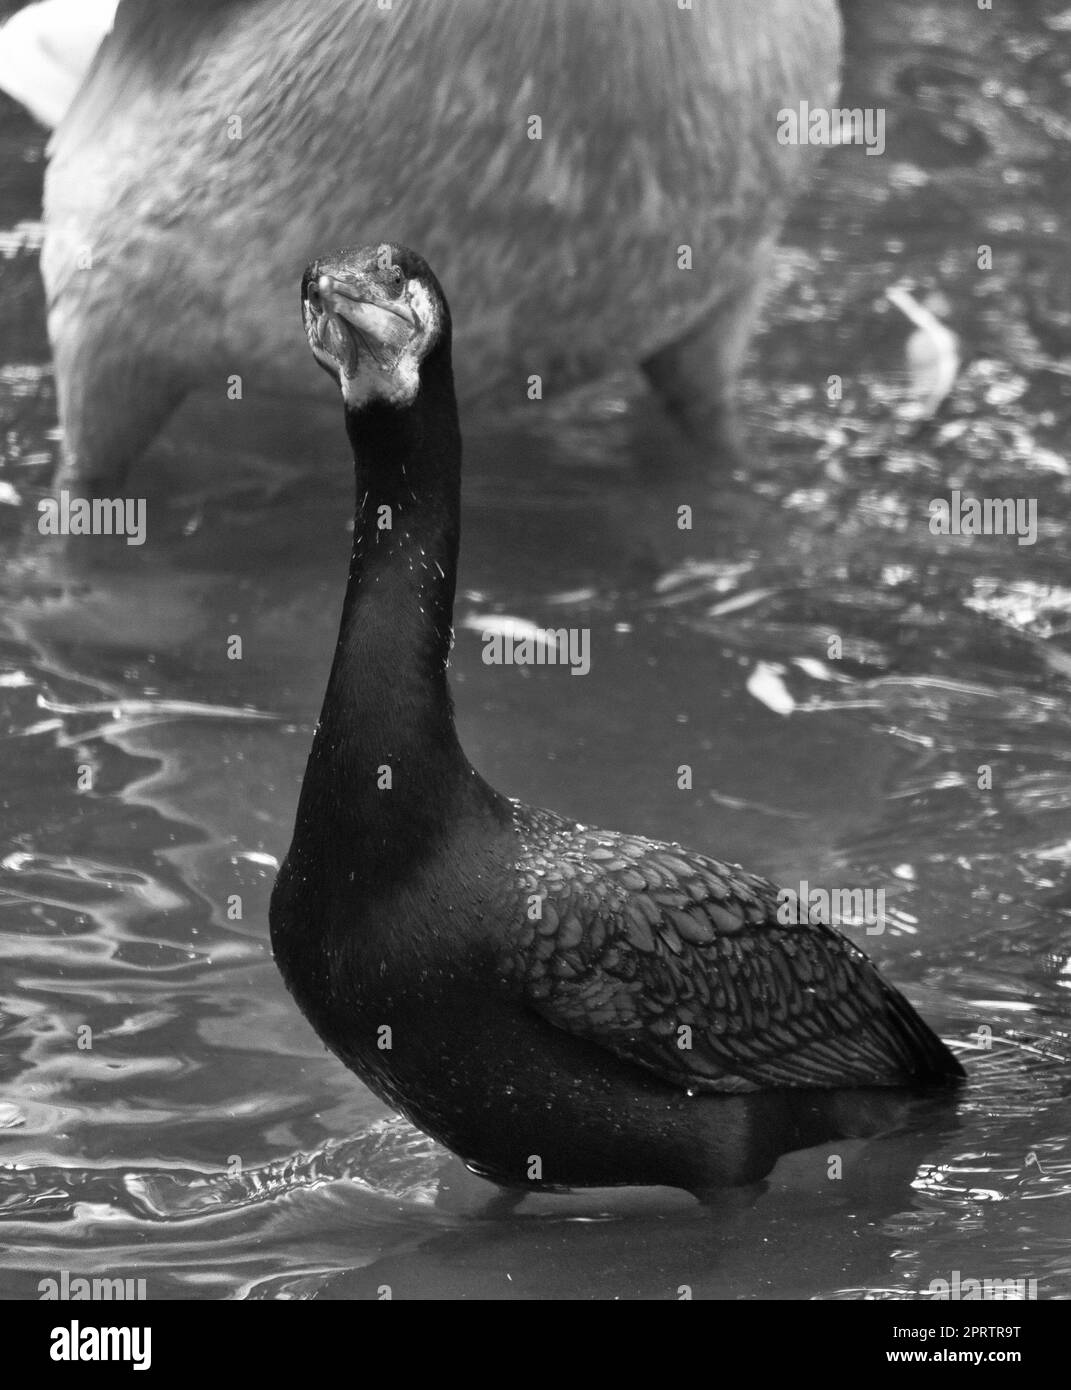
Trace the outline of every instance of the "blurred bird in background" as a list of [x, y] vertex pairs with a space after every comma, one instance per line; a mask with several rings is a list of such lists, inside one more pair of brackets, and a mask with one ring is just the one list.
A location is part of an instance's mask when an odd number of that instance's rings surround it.
[[483, 0], [418, 0], [394, 7], [334, 0], [47, 0], [18, 11], [0, 31], [0, 83], [55, 130], [49, 146], [42, 264], [68, 475], [90, 490], [113, 489], [187, 393], [202, 387], [223, 394], [237, 376], [251, 393], [320, 390], [290, 311], [293, 285], [311, 247], [394, 237], [424, 247], [459, 293], [461, 399], [501, 406], [523, 403], [534, 381], [548, 395], [637, 362], [687, 429], [717, 445], [732, 436], [730, 395], [761, 298], [767, 263], [791, 196], [805, 179], [814, 151], [777, 143], [778, 109], [832, 98], [838, 79], [840, 24], [834, 0], [770, 0], [755, 9], [720, 0], [687, 9], [640, 0], [565, 0], [514, 7]]

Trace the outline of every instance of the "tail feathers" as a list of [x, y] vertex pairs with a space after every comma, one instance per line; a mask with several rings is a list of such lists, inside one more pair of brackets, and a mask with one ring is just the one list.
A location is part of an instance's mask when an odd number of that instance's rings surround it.
[[119, 0], [41, 0], [16, 12], [0, 29], [0, 89], [25, 106], [38, 121], [51, 129], [60, 123], [88, 71], [99, 46], [111, 28]]
[[963, 1080], [966, 1074], [960, 1062], [946, 1045], [919, 1015], [899, 991], [889, 986], [889, 1027], [895, 1034], [904, 1080], [911, 1084], [929, 1085], [942, 1083], [951, 1084]]

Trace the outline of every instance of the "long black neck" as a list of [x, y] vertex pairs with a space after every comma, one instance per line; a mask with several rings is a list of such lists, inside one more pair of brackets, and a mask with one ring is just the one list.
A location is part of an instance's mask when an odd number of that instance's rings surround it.
[[345, 417], [355, 461], [357, 493], [352, 557], [336, 652], [299, 807], [299, 828], [321, 836], [326, 820], [360, 864], [362, 876], [389, 878], [432, 849], [463, 803], [482, 788], [458, 743], [446, 674], [451, 641], [459, 531], [461, 443], [448, 346], [442, 345], [424, 361], [417, 400], [406, 408], [377, 403]]

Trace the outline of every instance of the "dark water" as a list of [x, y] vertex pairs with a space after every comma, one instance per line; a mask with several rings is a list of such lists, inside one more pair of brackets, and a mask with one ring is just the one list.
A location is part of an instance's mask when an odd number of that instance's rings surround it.
[[[432, 1203], [441, 1157], [327, 1056], [286, 997], [267, 948], [266, 912], [331, 654], [348, 546], [349, 474], [337, 410], [252, 402], [188, 409], [146, 460], [131, 492], [148, 497], [151, 543], [139, 548], [93, 542], [65, 557], [35, 534], [35, 510], [57, 449], [36, 257], [43, 137], [10, 106], [2, 110], [0, 310], [2, 822], [0, 1050], [0, 1292], [26, 1298], [58, 1271], [146, 1277], [151, 1297], [395, 1296], [527, 1298], [698, 1297], [919, 1297], [937, 1277], [1036, 1278], [1039, 1298], [1071, 1297], [1071, 892], [1071, 571], [1064, 528], [1071, 494], [1071, 305], [1066, 218], [1071, 192], [1071, 11], [1045, 4], [851, 3], [846, 97], [889, 110], [885, 157], [836, 148], [791, 225], [743, 396], [752, 439], [748, 469], [711, 479], [631, 381], [610, 383], [527, 421], [470, 424], [455, 689], [463, 738], [476, 765], [502, 789], [584, 820], [681, 840], [782, 879], [885, 889], [888, 929], [862, 943], [960, 1052], [971, 1074], [961, 1105], [920, 1133], [844, 1155], [854, 1181], [828, 1182], [824, 1154], [787, 1160], [754, 1205], [714, 1213], [667, 1191], [542, 1199], [503, 1219]], [[920, 427], [898, 415], [908, 323], [883, 297], [896, 284], [934, 302], [960, 338], [964, 368], [936, 420]], [[590, 676], [484, 666], [476, 618], [491, 612], [593, 631]], [[932, 536], [927, 503], [955, 488], [979, 496], [1037, 498], [1038, 543]], [[795, 702], [786, 716], [755, 697], [772, 673]], [[696, 507], [695, 530], [677, 537], [659, 520], [684, 501]], [[693, 765], [694, 790], [677, 790], [677, 766]], [[827, 401], [829, 376], [843, 377], [843, 401]], [[993, 246], [993, 269], [978, 270], [978, 245]]]

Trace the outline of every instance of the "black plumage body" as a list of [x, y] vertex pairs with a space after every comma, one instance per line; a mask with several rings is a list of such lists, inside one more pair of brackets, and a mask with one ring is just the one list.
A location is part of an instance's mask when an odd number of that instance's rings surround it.
[[[670, 1184], [698, 1192], [763, 1177], [782, 1152], [830, 1138], [872, 1133], [896, 1115], [904, 1092], [953, 1081], [963, 1073], [945, 1046], [854, 944], [827, 925], [777, 921], [777, 888], [761, 878], [673, 845], [581, 826], [503, 797], [474, 772], [458, 742], [446, 677], [457, 559], [460, 450], [446, 314], [442, 335], [421, 366], [419, 394], [410, 406], [373, 404], [346, 414], [356, 459], [358, 496], [353, 557], [335, 659], [302, 790], [294, 838], [271, 901], [272, 942], [286, 983], [321, 1039], [382, 1097], [488, 1177], [507, 1185]], [[434, 282], [420, 260], [396, 247], [394, 254]], [[394, 522], [386, 532], [376, 524], [386, 507]]]
[[499, 797], [475, 779], [471, 805], [442, 844], [403, 884], [370, 894], [361, 878], [290, 858], [273, 906], [275, 952], [292, 993], [320, 1036], [374, 1091], [486, 1176], [506, 1185], [666, 1184], [696, 1191], [751, 1182], [765, 1175], [784, 1151], [829, 1139], [871, 1133], [897, 1113], [870, 1089], [922, 1087], [958, 1074], [948, 1051], [858, 949], [829, 928], [772, 922], [773, 886], [673, 846], [586, 829]]

